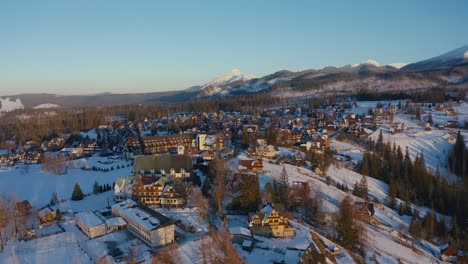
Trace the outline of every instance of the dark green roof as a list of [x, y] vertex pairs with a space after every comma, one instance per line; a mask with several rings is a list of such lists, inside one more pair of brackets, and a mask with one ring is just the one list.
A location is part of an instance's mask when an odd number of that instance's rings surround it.
[[142, 170], [149, 171], [152, 169], [154, 169], [156, 173], [163, 169], [168, 173], [173, 169], [178, 172], [183, 168], [187, 172], [191, 172], [193, 167], [192, 164], [192, 157], [188, 155], [149, 155], [147, 156], [138, 156], [135, 158], [134, 169], [135, 172], [138, 172]]

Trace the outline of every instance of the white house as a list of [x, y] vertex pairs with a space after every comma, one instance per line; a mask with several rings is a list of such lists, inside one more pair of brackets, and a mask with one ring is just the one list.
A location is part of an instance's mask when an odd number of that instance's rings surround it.
[[209, 148], [205, 146], [205, 140], [207, 136], [207, 134], [203, 134], [199, 133], [201, 134], [197, 134], [196, 141], [195, 139], [197, 149], [200, 150], [208, 150]]
[[91, 211], [85, 211], [78, 213], [75, 215], [76, 219], [76, 223], [79, 228], [80, 229], [90, 238], [94, 238], [106, 234], [107, 229], [106, 225], [107, 224], [103, 221]]

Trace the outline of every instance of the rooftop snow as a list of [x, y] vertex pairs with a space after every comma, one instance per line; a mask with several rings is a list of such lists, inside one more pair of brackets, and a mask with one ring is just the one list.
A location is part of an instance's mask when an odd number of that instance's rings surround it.
[[126, 222], [120, 217], [113, 217], [115, 218], [111, 218], [106, 220], [106, 224], [109, 226], [121, 226], [126, 225]]
[[86, 226], [89, 227], [93, 227], [98, 226], [105, 223], [102, 220], [92, 212], [88, 210], [76, 214], [75, 216]]
[[229, 233], [232, 235], [242, 235], [251, 237], [252, 235], [251, 231], [249, 229], [242, 227], [229, 227]]
[[[150, 209], [145, 210], [142, 206], [137, 204], [135, 201], [129, 199], [124, 201], [117, 204], [112, 205], [112, 208], [123, 213], [130, 219], [134, 221], [148, 230], [152, 230], [157, 228], [166, 221], [165, 217], [154, 211]], [[149, 210], [153, 211], [150, 214]]]

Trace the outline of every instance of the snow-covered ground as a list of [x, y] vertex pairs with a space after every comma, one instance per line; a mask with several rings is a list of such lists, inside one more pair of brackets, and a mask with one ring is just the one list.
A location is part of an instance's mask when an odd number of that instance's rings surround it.
[[61, 108], [61, 106], [56, 104], [49, 103], [45, 103], [43, 104], [38, 105], [32, 108], [35, 109], [41, 109], [56, 108]]
[[15, 99], [17, 100], [12, 100], [8, 97], [4, 98], [0, 97], [0, 113], [3, 112], [8, 112], [13, 111], [17, 109], [24, 109], [24, 106], [19, 98]]
[[256, 240], [254, 249], [250, 253], [243, 250], [240, 245], [234, 244], [237, 250], [247, 263], [264, 263], [281, 262], [284, 260], [287, 249], [291, 249], [306, 250], [309, 245], [313, 242], [310, 230], [305, 226], [296, 221], [290, 220], [290, 224], [295, 228], [296, 234], [294, 238], [285, 238], [281, 239], [275, 238], [270, 238], [259, 236], [254, 236], [255, 241]]
[[[411, 217], [406, 215], [401, 216], [395, 211], [388, 208], [383, 205], [377, 204], [375, 207], [375, 219], [380, 223], [377, 228], [364, 223], [367, 238], [366, 247], [367, 252], [366, 259], [370, 263], [374, 253], [379, 263], [398, 263], [398, 259], [406, 263], [431, 263], [437, 261], [437, 256], [432, 256], [432, 251], [437, 247], [426, 241], [425, 246], [415, 245], [409, 242], [405, 245], [399, 237], [400, 231], [407, 232]], [[327, 185], [324, 178], [316, 175], [309, 170], [288, 164], [280, 165], [268, 163], [264, 163], [265, 174], [262, 177], [273, 179], [278, 179], [284, 166], [288, 175], [289, 181], [307, 181], [313, 190], [319, 190], [324, 198], [322, 208], [327, 212], [333, 213], [338, 210], [339, 204], [347, 195], [351, 195], [352, 189], [355, 183], [361, 181], [362, 175], [345, 168], [339, 168], [333, 165], [328, 170], [327, 175], [336, 182], [347, 184], [350, 191], [346, 193], [336, 188], [335, 185]], [[381, 201], [385, 200], [388, 190], [388, 184], [373, 178], [366, 177], [370, 195], [377, 198]], [[336, 256], [337, 263], [351, 263], [353, 259], [341, 248], [342, 254]], [[266, 259], [272, 259], [279, 258], [278, 253], [268, 253], [260, 251], [256, 257]], [[423, 217], [425, 212], [423, 208], [417, 207]], [[451, 221], [447, 217], [446, 221]], [[243, 256], [248, 253], [242, 253]]]
[[92, 129], [86, 132], [82, 132], [80, 133], [83, 138], [86, 138], [87, 137], [91, 139], [97, 140], [97, 134], [96, 129]]
[[[338, 168], [332, 165], [328, 170], [327, 175], [331, 177], [334, 181], [348, 186], [348, 189], [352, 190], [356, 182], [359, 182], [362, 178], [364, 176], [348, 169], [344, 168]], [[379, 180], [366, 176], [365, 177], [367, 181], [369, 193], [372, 197], [376, 197], [382, 202], [387, 196], [389, 185]]]
[[175, 221], [178, 220], [182, 221], [183, 224], [187, 226], [191, 226], [196, 227], [196, 228], [198, 232], [207, 231], [207, 225], [200, 219], [199, 214], [197, 211], [197, 208], [191, 208], [185, 207], [187, 208], [175, 209], [177, 208], [171, 209], [169, 209], [159, 208], [155, 210]]
[[[58, 175], [51, 172], [44, 172], [41, 165], [26, 165], [20, 164], [14, 167], [0, 167], [0, 192], [8, 194], [10, 193], [15, 195], [21, 200], [26, 199], [34, 206], [41, 207], [49, 203], [52, 193], [57, 191], [58, 199], [70, 199], [75, 183], [79, 183], [82, 190], [85, 194], [92, 193], [95, 180], [100, 184], [113, 184], [116, 178], [121, 177], [125, 177], [131, 174], [132, 167], [127, 167], [127, 161], [119, 160], [112, 160], [107, 158], [95, 157], [72, 161], [72, 167], [67, 168], [67, 173], [62, 175]], [[103, 168], [107, 168], [114, 167], [114, 170], [110, 170], [106, 172], [87, 170], [82, 170], [83, 165], [89, 168], [96, 166]], [[115, 169], [118, 164], [121, 169]]]
[[442, 176], [447, 176], [449, 180], [454, 180], [453, 175], [447, 171], [447, 158], [455, 139], [454, 135], [448, 131], [433, 129], [430, 131], [425, 131], [421, 128], [411, 128], [404, 133], [397, 133], [393, 134], [389, 133], [387, 127], [382, 127], [369, 136], [371, 140], [376, 140], [378, 137], [381, 130], [382, 132], [384, 142], [393, 143], [400, 146], [404, 155], [407, 146], [411, 157], [413, 161], [417, 155], [423, 153], [426, 165], [434, 171], [435, 171], [438, 166]]
[[330, 147], [335, 150], [337, 151], [337, 153], [345, 156], [349, 156], [353, 162], [358, 162], [362, 160], [365, 150], [360, 147], [353, 144], [348, 143], [335, 140], [331, 140]]
[[[398, 100], [394, 100], [392, 101], [358, 101], [356, 102], [357, 106], [354, 108], [348, 109], [344, 112], [347, 113], [351, 113], [363, 115], [367, 115], [369, 110], [369, 108], [375, 108], [378, 102], [383, 102], [381, 103], [387, 104], [390, 102], [392, 106], [397, 106], [400, 101]], [[406, 102], [406, 100], [401, 100], [402, 107], [403, 106], [404, 106]]]
[[366, 260], [369, 261], [373, 254], [376, 256], [378, 263], [397, 263], [400, 261], [403, 263], [437, 263], [437, 258], [430, 253], [424, 250], [416, 244], [415, 244], [410, 240], [403, 239], [399, 237], [399, 232], [394, 230], [387, 232], [378, 229], [368, 225], [366, 228], [366, 237], [367, 243]]
[[24, 242], [9, 243], [0, 255], [0, 263], [22, 263], [26, 264], [47, 263], [80, 263], [82, 264], [93, 263], [89, 257], [80, 246], [77, 242], [77, 239], [75, 233], [66, 232], [39, 239], [32, 240]]

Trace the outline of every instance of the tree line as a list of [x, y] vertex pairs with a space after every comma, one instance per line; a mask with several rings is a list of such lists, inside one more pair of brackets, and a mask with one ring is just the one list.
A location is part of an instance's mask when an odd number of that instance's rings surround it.
[[[464, 179], [463, 183], [449, 184], [446, 178], [441, 176], [438, 167], [434, 173], [426, 167], [423, 153], [418, 153], [413, 161], [411, 158], [407, 147], [404, 154], [401, 148], [394, 143], [392, 144], [383, 142], [382, 131], [375, 142], [369, 142], [367, 150], [364, 154], [362, 162], [356, 167], [359, 173], [381, 180], [389, 184], [389, 197], [387, 204], [395, 210], [399, 210], [400, 214], [417, 215], [411, 208], [410, 203], [431, 208], [436, 211], [446, 215], [453, 216], [453, 228], [461, 230], [454, 239], [462, 238], [468, 233], [468, 180]], [[434, 228], [433, 220], [425, 220]], [[397, 204], [396, 198], [402, 199], [403, 203]], [[457, 144], [453, 147], [457, 150]]]

